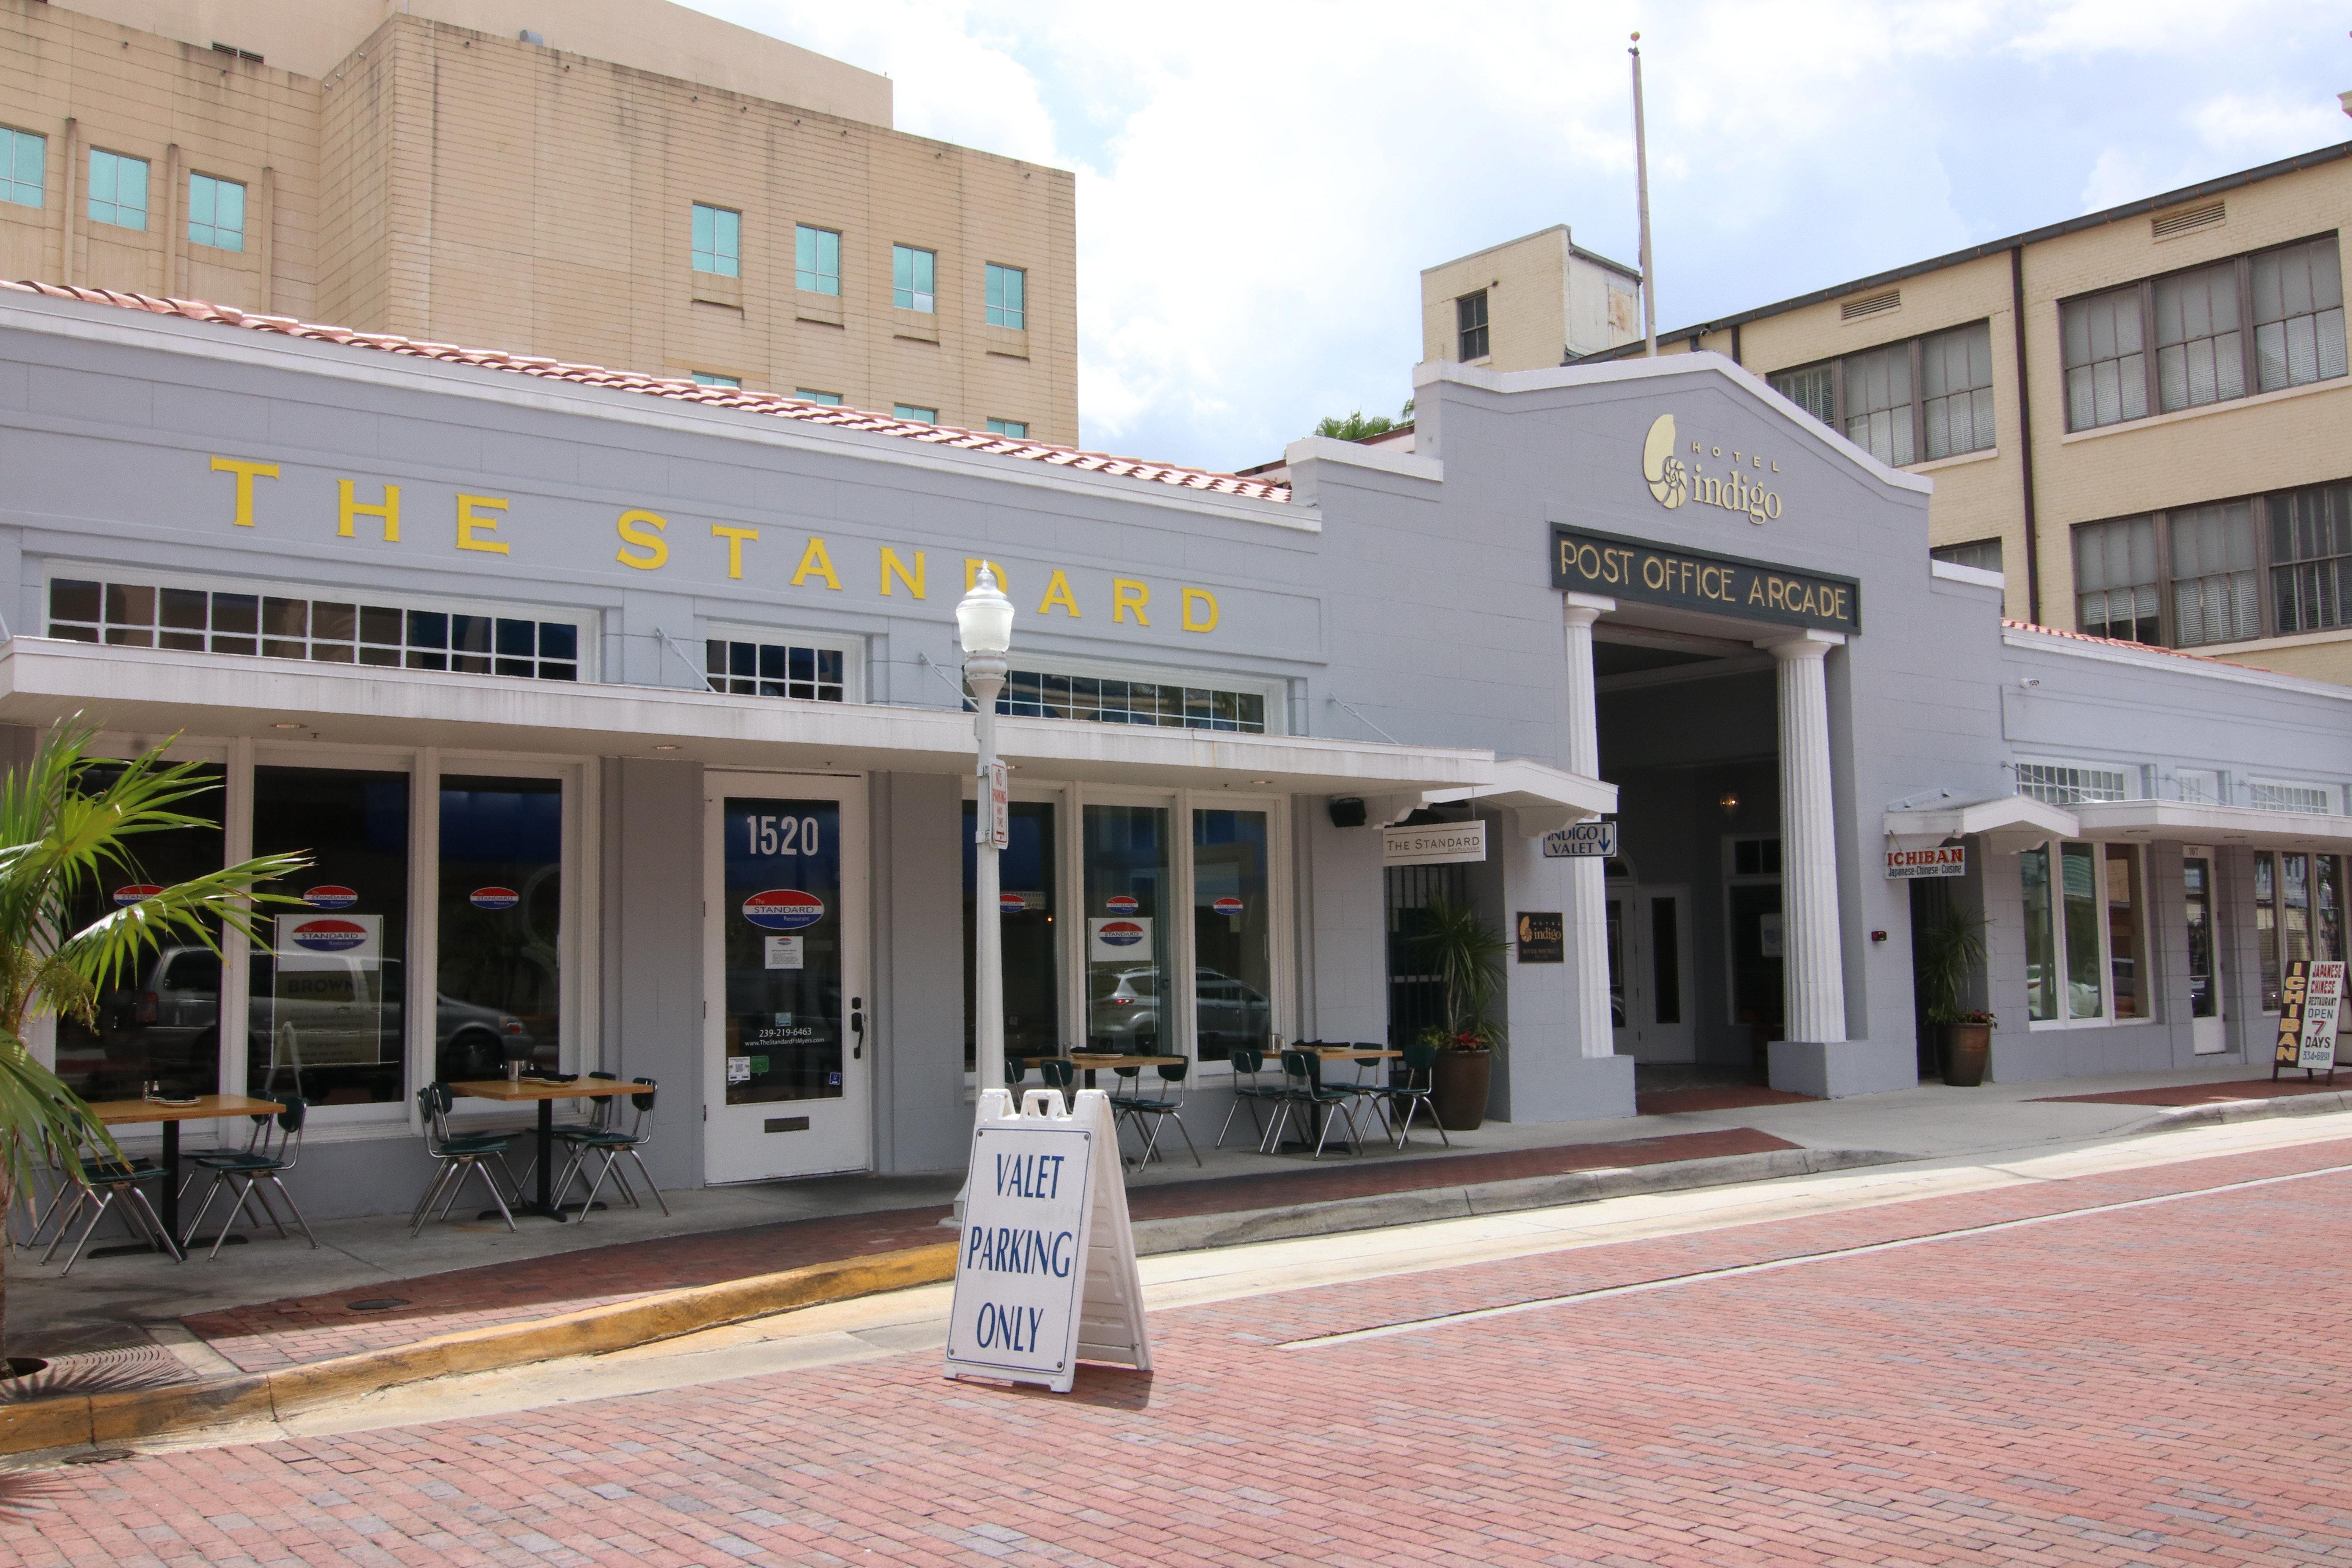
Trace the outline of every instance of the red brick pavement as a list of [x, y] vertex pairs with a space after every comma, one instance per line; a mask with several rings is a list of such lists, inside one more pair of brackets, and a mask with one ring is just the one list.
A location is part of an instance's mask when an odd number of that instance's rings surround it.
[[2352, 1089], [2352, 1076], [2338, 1083], [2298, 1077], [2272, 1079], [2267, 1078], [2192, 1085], [2180, 1085], [2147, 1089], [2045, 1098], [2040, 1102], [2069, 1102], [2180, 1107], [2309, 1094], [2340, 1092]]
[[[575, 1310], [648, 1293], [942, 1241], [943, 1206], [806, 1220], [616, 1245], [530, 1259], [517, 1259], [329, 1293], [288, 1299], [188, 1316], [183, 1322], [245, 1372], [256, 1372], [415, 1342], [434, 1335]], [[1304, 1170], [1288, 1163], [1257, 1174], [1142, 1187], [1130, 1194], [1130, 1213], [1138, 1219], [1234, 1212], [1436, 1187], [1787, 1149], [1796, 1145], [1748, 1128], [1602, 1143], [1402, 1160], [1336, 1161]], [[388, 1298], [404, 1300], [403, 1307], [373, 1312], [353, 1311], [351, 1302]]]
[[1549, 1565], [2352, 1563], [2352, 1344], [2333, 1330], [2351, 1313], [2352, 1176], [2340, 1173], [1323, 1349], [1279, 1350], [1276, 1341], [1334, 1330], [2352, 1163], [2345, 1142], [1258, 1297], [1155, 1317], [1156, 1374], [1087, 1370], [1072, 1397], [943, 1382], [932, 1352], [471, 1421], [158, 1457], [48, 1476], [32, 1523], [0, 1522], [0, 1564], [356, 1563], [1129, 1565], [1328, 1564], [1338, 1568]]

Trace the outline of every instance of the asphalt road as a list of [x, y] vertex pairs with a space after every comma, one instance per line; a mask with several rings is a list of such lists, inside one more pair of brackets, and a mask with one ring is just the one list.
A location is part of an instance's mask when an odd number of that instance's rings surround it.
[[935, 1346], [940, 1292], [916, 1292], [591, 1363], [426, 1390], [324, 1418], [313, 1431], [0, 1476], [0, 1563], [578, 1563], [1530, 1564], [2352, 1563], [2351, 1127], [2311, 1124], [2170, 1134], [2137, 1146], [1610, 1205], [1156, 1262], [1153, 1375], [1088, 1369], [1070, 1397], [942, 1381]]

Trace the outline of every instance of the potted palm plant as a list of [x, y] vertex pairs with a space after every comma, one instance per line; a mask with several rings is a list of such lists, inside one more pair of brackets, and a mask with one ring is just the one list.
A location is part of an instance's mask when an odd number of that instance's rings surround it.
[[1954, 1087], [1980, 1087], [1989, 1063], [1990, 1036], [1998, 1017], [1987, 1011], [1961, 1008], [1958, 1003], [1972, 975], [1983, 966], [1986, 957], [1984, 917], [1947, 900], [1941, 910], [1920, 923], [1916, 941], [1916, 978], [1925, 1002], [1927, 1022], [1939, 1031], [1944, 1082]]
[[1475, 1131], [1481, 1125], [1489, 1096], [1494, 1050], [1507, 1044], [1505, 1029], [1489, 1014], [1503, 976], [1503, 960], [1509, 945], [1500, 931], [1468, 905], [1440, 894], [1424, 906], [1419, 943], [1443, 984], [1447, 1020], [1424, 1029], [1419, 1042], [1438, 1047], [1433, 1071], [1433, 1107], [1442, 1126], [1450, 1131]]
[[[27, 1048], [26, 1029], [33, 1018], [46, 1014], [94, 1021], [100, 994], [163, 944], [202, 944], [217, 952], [216, 931], [223, 926], [253, 936], [251, 904], [296, 900], [253, 894], [255, 886], [310, 864], [299, 854], [263, 857], [154, 891], [77, 930], [67, 915], [75, 895], [119, 878], [141, 884], [134, 849], [142, 835], [206, 825], [178, 808], [218, 786], [192, 763], [166, 763], [161, 745], [124, 763], [100, 763], [89, 754], [93, 732], [69, 721], [51, 728], [27, 765], [0, 780], [0, 1356], [5, 1356], [5, 1218], [52, 1150], [93, 1146], [113, 1159], [121, 1152], [84, 1101]], [[8, 1357], [8, 1376], [37, 1370], [42, 1363]]]

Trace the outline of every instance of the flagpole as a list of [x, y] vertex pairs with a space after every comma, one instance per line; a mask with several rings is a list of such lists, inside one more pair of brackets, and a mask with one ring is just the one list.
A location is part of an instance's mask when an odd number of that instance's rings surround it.
[[1646, 167], [1646, 150], [1639, 32], [1632, 34], [1631, 61], [1639, 212], [1639, 264], [1642, 274], [1645, 354], [1654, 358], [1657, 353], [1652, 247]]

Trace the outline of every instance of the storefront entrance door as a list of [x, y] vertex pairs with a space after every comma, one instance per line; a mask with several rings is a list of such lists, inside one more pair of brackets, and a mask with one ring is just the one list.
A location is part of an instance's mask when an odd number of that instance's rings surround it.
[[1611, 1005], [1615, 1053], [1648, 1062], [1689, 1062], [1696, 1060], [1688, 984], [1688, 899], [1686, 887], [1635, 887], [1620, 883], [1608, 889], [1607, 944], [1611, 971]]
[[707, 775], [706, 885], [711, 891], [706, 917], [706, 1169], [709, 1181], [723, 1183], [866, 1169], [871, 1160], [863, 787], [851, 781], [714, 773]]
[[2192, 847], [2184, 854], [2184, 897], [2188, 941], [2188, 963], [2193, 1050], [2196, 1055], [2221, 1054], [2227, 1049], [2226, 1029], [2215, 960], [2214, 881], [2211, 852]]

